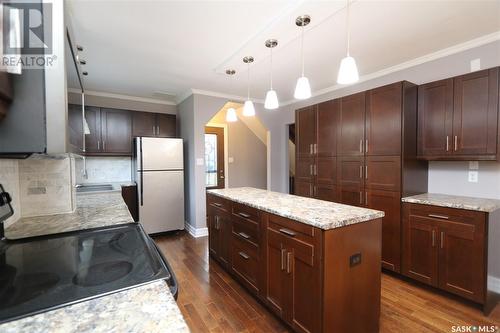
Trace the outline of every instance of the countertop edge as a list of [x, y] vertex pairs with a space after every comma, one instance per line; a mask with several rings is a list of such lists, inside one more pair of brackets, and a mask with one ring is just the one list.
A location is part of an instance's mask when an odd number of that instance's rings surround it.
[[441, 207], [474, 211], [487, 213], [491, 213], [496, 211], [500, 209], [500, 207], [491, 208], [476, 206], [468, 204], [456, 203], [437, 202], [430, 200], [422, 199], [409, 197], [405, 197], [400, 200], [404, 203], [409, 203], [423, 205], [427, 205]]

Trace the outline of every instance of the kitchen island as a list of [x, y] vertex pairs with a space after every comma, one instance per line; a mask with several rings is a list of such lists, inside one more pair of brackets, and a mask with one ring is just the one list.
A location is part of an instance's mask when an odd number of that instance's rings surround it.
[[235, 188], [207, 191], [207, 222], [209, 230], [209, 255], [218, 262], [244, 286], [296, 332], [377, 332], [379, 327], [381, 274], [381, 222], [384, 212], [252, 188]]

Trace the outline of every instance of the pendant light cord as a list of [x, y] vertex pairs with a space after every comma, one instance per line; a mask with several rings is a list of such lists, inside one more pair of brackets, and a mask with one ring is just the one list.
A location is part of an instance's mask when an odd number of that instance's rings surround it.
[[270, 52], [270, 63], [271, 67], [270, 80], [270, 89], [273, 90], [273, 51], [272, 53], [273, 48], [271, 46], [270, 50], [271, 54]]
[[304, 66], [305, 68], [304, 59], [304, 25], [302, 25], [301, 34], [301, 54], [302, 72], [302, 77], [304, 77]]
[[350, 16], [350, 0], [347, 0], [346, 16], [347, 26], [347, 56], [351, 55], [350, 54]]
[[250, 66], [250, 63], [247, 63], [247, 99], [250, 100], [250, 74], [249, 70]]

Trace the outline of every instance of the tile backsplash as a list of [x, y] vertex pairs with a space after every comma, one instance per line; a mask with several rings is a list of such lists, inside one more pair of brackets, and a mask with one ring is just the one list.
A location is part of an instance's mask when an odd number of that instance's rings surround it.
[[131, 175], [132, 162], [130, 157], [87, 157], [86, 161], [87, 179], [83, 175], [83, 160], [76, 160], [76, 180], [77, 184], [94, 183], [107, 183], [130, 182], [132, 178]]
[[14, 210], [14, 215], [5, 221], [5, 226], [8, 226], [19, 219], [21, 216], [20, 192], [19, 179], [19, 165], [18, 160], [0, 159], [0, 184], [2, 184], [5, 190], [10, 194], [12, 198], [12, 202], [11, 204]]

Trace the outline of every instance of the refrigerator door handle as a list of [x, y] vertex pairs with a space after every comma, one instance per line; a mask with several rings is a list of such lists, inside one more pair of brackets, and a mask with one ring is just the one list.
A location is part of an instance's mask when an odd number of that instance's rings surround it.
[[140, 192], [141, 206], [145, 205], [144, 204], [144, 186], [143, 167], [143, 158], [142, 141], [142, 137], [139, 138], [140, 156], [140, 171], [139, 169], [140, 177]]

